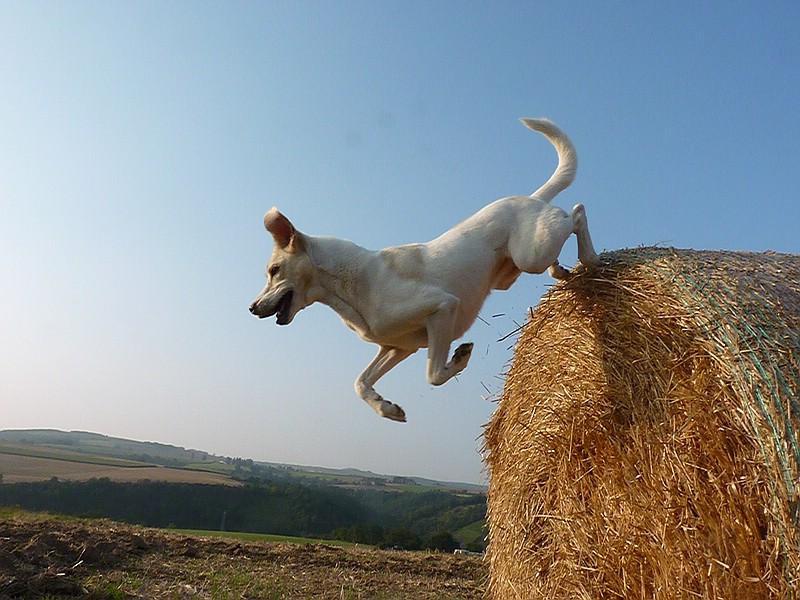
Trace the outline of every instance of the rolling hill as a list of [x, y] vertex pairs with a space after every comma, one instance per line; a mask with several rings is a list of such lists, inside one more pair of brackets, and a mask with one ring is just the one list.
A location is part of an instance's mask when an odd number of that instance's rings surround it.
[[28, 429], [24, 430], [0, 430], [0, 473], [9, 481], [33, 481], [37, 471], [33, 462], [8, 458], [24, 456], [86, 464], [84, 474], [79, 466], [70, 470], [56, 469], [54, 463], [38, 462], [40, 479], [48, 479], [53, 476], [69, 479], [88, 479], [95, 468], [87, 465], [99, 464], [120, 469], [109, 469], [106, 475], [113, 480], [128, 481], [140, 479], [179, 480], [187, 478], [193, 481], [198, 478], [166, 470], [152, 472], [127, 470], [148, 467], [162, 467], [215, 474], [223, 478], [210, 478], [206, 483], [225, 483], [224, 477], [242, 480], [252, 476], [299, 482], [316, 482], [328, 485], [350, 488], [384, 489], [398, 491], [448, 491], [469, 494], [483, 494], [487, 490], [484, 486], [468, 483], [438, 481], [419, 477], [385, 475], [353, 468], [338, 469], [322, 467], [294, 465], [215, 455], [204, 450], [190, 449], [164, 443], [132, 440], [83, 431], [65, 431], [50, 429]]

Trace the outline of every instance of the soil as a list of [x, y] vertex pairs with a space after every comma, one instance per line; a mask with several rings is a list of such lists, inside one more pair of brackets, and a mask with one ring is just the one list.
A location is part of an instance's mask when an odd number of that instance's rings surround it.
[[483, 597], [486, 569], [480, 557], [432, 553], [375, 550], [370, 548], [237, 541], [184, 536], [107, 521], [87, 521], [54, 519], [34, 520], [14, 518], [0, 522], [0, 600], [15, 598], [79, 598], [102, 599], [140, 598], [335, 599], [478, 599]]

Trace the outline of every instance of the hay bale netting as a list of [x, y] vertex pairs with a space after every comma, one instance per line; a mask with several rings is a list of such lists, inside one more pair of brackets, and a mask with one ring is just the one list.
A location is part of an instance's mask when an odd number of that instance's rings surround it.
[[579, 269], [573, 278], [555, 285], [534, 311], [519, 340], [500, 404], [486, 431], [485, 445], [489, 474], [489, 597], [494, 599], [569, 598], [744, 598], [797, 597], [800, 573], [798, 518], [800, 331], [800, 256], [645, 248], [604, 254], [602, 267], [589, 272]]

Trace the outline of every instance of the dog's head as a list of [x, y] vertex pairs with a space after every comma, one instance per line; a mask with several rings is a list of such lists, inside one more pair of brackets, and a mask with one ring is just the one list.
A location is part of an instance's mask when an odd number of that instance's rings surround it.
[[315, 270], [306, 251], [305, 237], [296, 230], [289, 220], [274, 207], [264, 216], [264, 226], [274, 239], [274, 249], [266, 268], [267, 284], [250, 306], [250, 312], [259, 318], [263, 318], [275, 315], [277, 324], [287, 326], [298, 312], [313, 302], [309, 292], [314, 285]]

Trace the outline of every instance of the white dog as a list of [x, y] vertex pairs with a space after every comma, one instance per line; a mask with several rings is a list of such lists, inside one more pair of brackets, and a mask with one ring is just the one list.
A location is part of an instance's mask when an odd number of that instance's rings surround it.
[[363, 340], [380, 345], [377, 355], [355, 381], [356, 393], [381, 416], [397, 421], [406, 421], [403, 408], [381, 397], [372, 387], [383, 375], [420, 348], [428, 347], [427, 376], [429, 383], [439, 386], [462, 371], [469, 362], [473, 343], [461, 343], [448, 361], [451, 343], [462, 336], [473, 323], [492, 289], [508, 290], [522, 272], [539, 274], [547, 270], [554, 278], [564, 278], [570, 273], [557, 263], [560, 250], [570, 234], [576, 233], [580, 262], [589, 267], [598, 261], [589, 233], [583, 204], [576, 205], [570, 215], [548, 203], [574, 180], [577, 163], [575, 150], [567, 136], [548, 120], [521, 119], [526, 126], [545, 135], [558, 150], [559, 165], [547, 182], [530, 196], [512, 196], [495, 201], [439, 237], [427, 243], [391, 247], [373, 252], [346, 240], [302, 234], [274, 207], [264, 216], [264, 225], [274, 238], [274, 249], [267, 267], [268, 282], [249, 308], [259, 319], [277, 314], [277, 324], [288, 325], [299, 311], [317, 301], [329, 305]]

